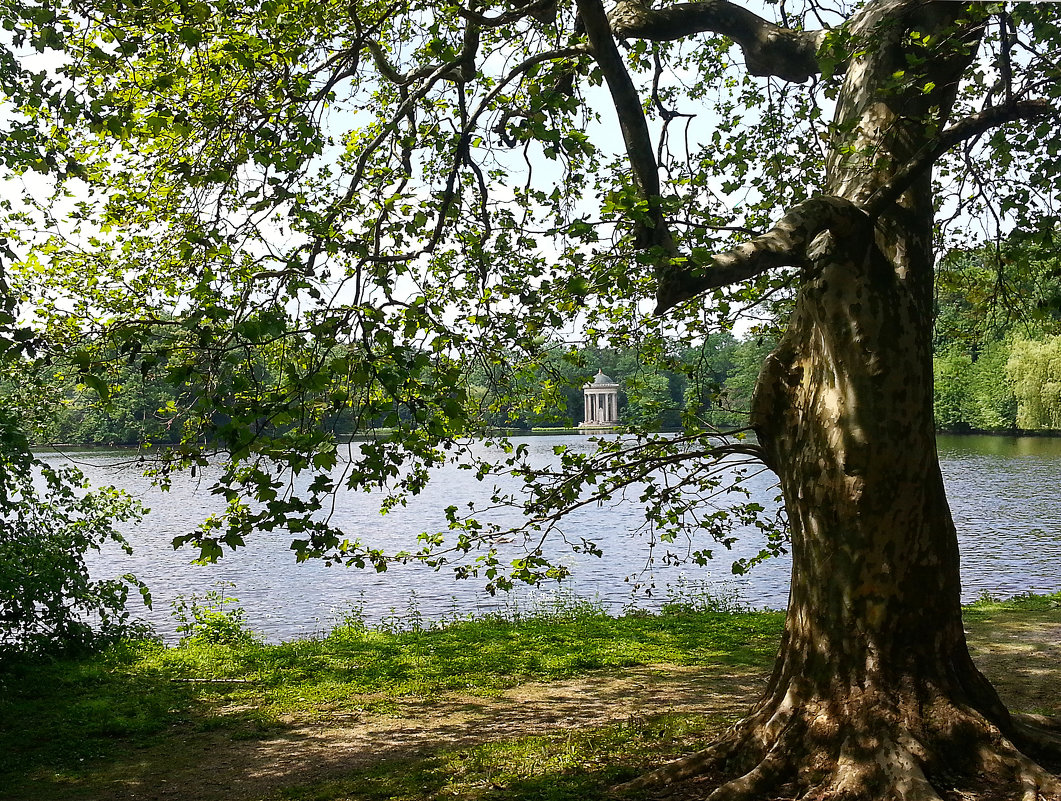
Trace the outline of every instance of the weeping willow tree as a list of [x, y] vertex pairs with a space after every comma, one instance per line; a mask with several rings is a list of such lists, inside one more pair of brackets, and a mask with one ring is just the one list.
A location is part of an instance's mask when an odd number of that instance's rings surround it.
[[[653, 537], [689, 537], [688, 558], [701, 561], [730, 536], [726, 521], [754, 519], [755, 502], [731, 511], [713, 505], [732, 477], [731, 459], [756, 459], [778, 475], [794, 561], [787, 620], [774, 672], [761, 701], [713, 747], [632, 783], [636, 788], [708, 773], [724, 777], [710, 798], [938, 799], [951, 791], [1058, 799], [1061, 782], [1039, 763], [1058, 759], [1058, 724], [1010, 713], [970, 659], [962, 629], [958, 546], [934, 447], [931, 361], [934, 249], [941, 236], [1016, 231], [1050, 241], [1059, 180], [1057, 6], [887, 0], [838, 5], [782, 0], [754, 10], [726, 0], [667, 2], [573, 0], [491, 3], [104, 0], [25, 16], [33, 42], [65, 52], [56, 77], [61, 104], [46, 104], [35, 118], [68, 155], [67, 179], [45, 203], [49, 237], [26, 242], [19, 292], [38, 299], [53, 351], [105, 396], [111, 364], [81, 339], [86, 329], [122, 358], [183, 388], [171, 418], [186, 436], [159, 472], [204, 463], [211, 448], [228, 458], [213, 490], [229, 500], [228, 511], [184, 538], [210, 558], [268, 528], [287, 527], [299, 554], [379, 568], [414, 558], [498, 585], [558, 575], [541, 542], [564, 535], [564, 512], [631, 492], [643, 503]], [[511, 442], [497, 463], [478, 461], [462, 442], [481, 418], [466, 379], [470, 365], [513, 387], [573, 330], [588, 341], [636, 343], [647, 360], [666, 361], [672, 342], [695, 344], [726, 318], [767, 305], [784, 329], [759, 376], [750, 413], [756, 441], [724, 437], [688, 412], [682, 437], [660, 438], [636, 431], [586, 452], [559, 452], [553, 466], [531, 465]], [[494, 494], [524, 509], [527, 550], [511, 560], [495, 547], [502, 527], [453, 505], [448, 528], [396, 553], [333, 527], [321, 511], [336, 490], [385, 488], [389, 505], [422, 488], [434, 465], [456, 458], [486, 480], [505, 470], [526, 481], [524, 495]], [[341, 453], [325, 422], [340, 410], [380, 436]], [[763, 522], [764, 555], [782, 544]]]
[[1023, 429], [1061, 429], [1061, 337], [1050, 337], [1045, 340], [1037, 341], [1020, 338], [1014, 340], [1006, 367], [1006, 371], [1012, 383], [1017, 399], [1017, 426]]

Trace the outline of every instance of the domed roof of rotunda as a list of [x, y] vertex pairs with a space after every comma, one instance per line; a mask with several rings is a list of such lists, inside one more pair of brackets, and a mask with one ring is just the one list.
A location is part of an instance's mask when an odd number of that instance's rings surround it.
[[592, 387], [603, 387], [618, 386], [618, 384], [611, 378], [604, 374], [600, 369], [592, 381], [586, 385], [587, 388]]

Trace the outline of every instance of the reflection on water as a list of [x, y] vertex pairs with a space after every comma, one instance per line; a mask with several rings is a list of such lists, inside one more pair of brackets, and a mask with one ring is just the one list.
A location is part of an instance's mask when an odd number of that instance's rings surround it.
[[941, 459], [962, 458], [973, 454], [1010, 459], [1029, 457], [1053, 460], [1061, 460], [1061, 437], [1031, 436], [941, 435], [937, 437], [938, 451]]
[[[217, 581], [230, 582], [253, 627], [271, 639], [289, 638], [324, 629], [345, 612], [357, 608], [370, 623], [415, 606], [426, 619], [503, 609], [516, 603], [523, 608], [557, 587], [519, 589], [510, 596], [489, 597], [474, 580], [456, 581], [449, 572], [435, 572], [420, 565], [394, 565], [384, 574], [311, 562], [296, 565], [288, 534], [263, 532], [245, 548], [227, 553], [216, 565], [194, 566], [190, 550], [173, 551], [171, 538], [193, 529], [207, 515], [224, 507], [209, 491], [210, 476], [177, 475], [169, 492], [160, 492], [146, 479], [122, 455], [97, 451], [69, 454], [95, 483], [112, 483], [138, 495], [152, 511], [144, 523], [129, 532], [135, 555], [104, 554], [92, 563], [94, 573], [109, 576], [132, 571], [151, 586], [156, 605], [144, 615], [168, 638], [174, 635], [171, 604], [178, 595], [205, 594]], [[1061, 479], [1061, 438], [939, 437], [939, 452], [962, 548], [964, 598], [969, 601], [985, 593], [1009, 595], [1024, 591], [1053, 591], [1061, 587], [1061, 507], [1053, 500]], [[643, 521], [636, 505], [627, 503], [581, 510], [570, 517], [564, 529], [574, 541], [583, 536], [595, 539], [606, 554], [602, 559], [572, 552], [556, 539], [551, 552], [574, 571], [562, 591], [599, 600], [615, 612], [633, 604], [656, 608], [675, 585], [705, 584], [719, 594], [738, 592], [745, 603], [782, 609], [787, 600], [790, 560], [781, 557], [759, 566], [746, 578], [731, 575], [732, 559], [752, 555], [761, 548], [760, 536], [748, 529], [731, 553], [717, 547], [715, 561], [706, 567], [663, 567], [661, 545], [652, 550], [644, 539], [629, 535]], [[389, 549], [414, 546], [417, 533], [445, 529], [444, 507], [488, 498], [492, 483], [479, 483], [470, 471], [447, 468], [439, 471], [421, 496], [381, 517], [377, 499], [365, 493], [348, 492], [338, 495], [333, 520], [352, 536]], [[548, 460], [559, 443], [573, 449], [590, 447], [583, 436], [528, 437], [524, 441], [538, 460]], [[766, 474], [752, 484], [766, 506], [772, 505], [776, 490]]]

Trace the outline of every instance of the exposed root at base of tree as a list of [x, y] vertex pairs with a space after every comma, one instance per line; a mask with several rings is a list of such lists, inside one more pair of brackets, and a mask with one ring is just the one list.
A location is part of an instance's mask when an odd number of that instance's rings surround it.
[[780, 797], [816, 801], [930, 801], [972, 797], [1000, 801], [1061, 801], [1061, 779], [1039, 763], [1061, 768], [1061, 721], [1036, 716], [1014, 715], [1007, 734], [974, 709], [936, 703], [916, 723], [882, 725], [884, 716], [852, 717], [846, 725], [830, 721], [820, 705], [804, 706], [797, 711], [787, 704], [767, 718], [760, 712], [747, 718], [716, 744], [615, 788], [616, 793], [674, 787], [706, 775], [731, 777], [705, 796], [708, 801], [761, 801]]

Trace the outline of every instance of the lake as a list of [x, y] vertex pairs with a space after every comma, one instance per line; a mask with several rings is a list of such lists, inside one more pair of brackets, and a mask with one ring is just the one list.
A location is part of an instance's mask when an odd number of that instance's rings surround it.
[[[220, 502], [208, 492], [209, 476], [177, 475], [169, 492], [155, 489], [123, 452], [80, 451], [43, 456], [49, 461], [73, 460], [93, 482], [125, 487], [152, 510], [143, 523], [127, 531], [134, 555], [109, 550], [91, 559], [91, 570], [100, 577], [133, 572], [152, 588], [155, 608], [141, 613], [167, 640], [175, 637], [172, 603], [178, 596], [203, 595], [222, 581], [235, 585], [225, 590], [245, 609], [250, 626], [272, 641], [320, 633], [353, 609], [372, 624], [409, 618], [411, 611], [428, 621], [461, 615], [534, 608], [561, 593], [595, 600], [615, 612], [631, 606], [653, 609], [675, 594], [702, 589], [758, 607], [782, 608], [786, 605], [790, 564], [786, 557], [766, 561], [746, 576], [732, 576], [732, 559], [757, 552], [762, 542], [748, 531], [731, 553], [717, 547], [715, 560], [706, 567], [661, 565], [662, 550], [628, 534], [641, 522], [640, 510], [631, 503], [581, 509], [565, 524], [568, 535], [597, 538], [605, 558], [573, 553], [554, 542], [553, 551], [573, 573], [560, 587], [521, 588], [509, 595], [489, 596], [475, 580], [456, 581], [449, 572], [437, 573], [420, 565], [396, 565], [384, 574], [316, 562], [296, 564], [288, 535], [267, 532], [213, 565], [194, 565], [191, 550], [173, 551], [171, 538], [191, 530], [208, 514], [221, 510]], [[1061, 439], [966, 436], [940, 436], [938, 449], [962, 549], [963, 600], [970, 601], [985, 593], [1002, 596], [1061, 589], [1061, 506], [1056, 499], [1061, 480]], [[444, 506], [475, 499], [486, 501], [491, 484], [479, 483], [471, 472], [446, 467], [410, 505], [380, 516], [376, 497], [355, 491], [338, 495], [332, 521], [367, 542], [391, 548], [414, 542], [417, 532], [445, 529]], [[548, 460], [557, 444], [582, 449], [589, 447], [585, 436], [563, 435], [523, 437], [535, 460]], [[771, 474], [762, 474], [751, 483], [764, 506], [772, 504], [776, 491]]]

